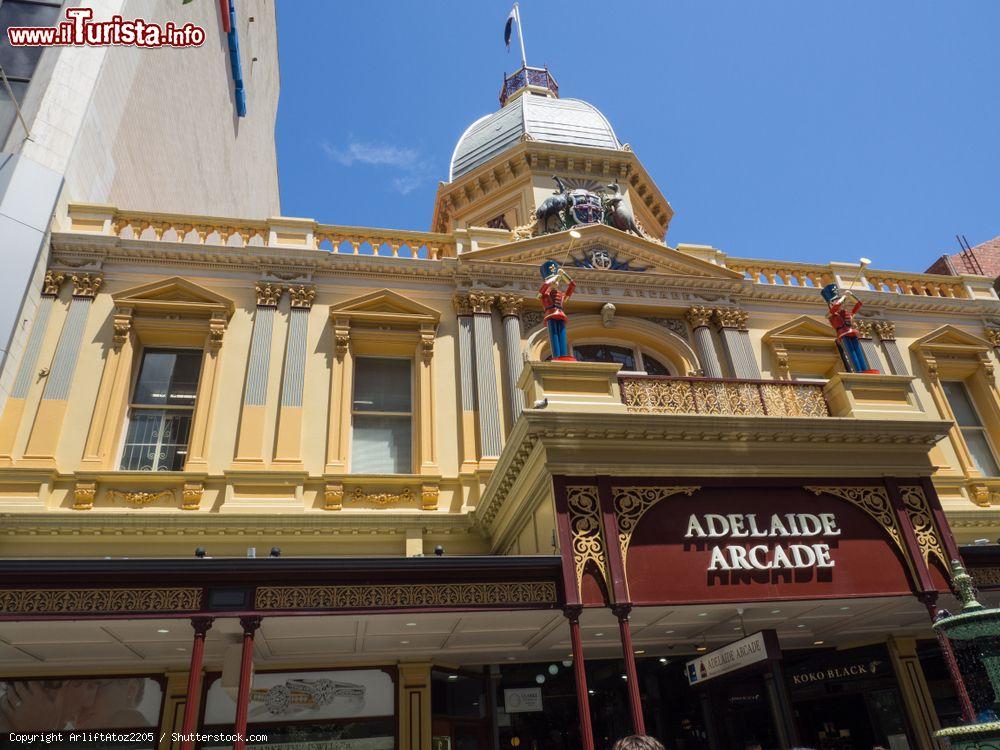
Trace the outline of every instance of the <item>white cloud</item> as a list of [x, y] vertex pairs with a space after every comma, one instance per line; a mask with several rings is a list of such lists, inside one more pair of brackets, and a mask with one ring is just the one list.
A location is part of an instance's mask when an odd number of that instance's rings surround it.
[[390, 188], [396, 192], [405, 195], [417, 189], [433, 175], [433, 167], [416, 149], [389, 144], [364, 142], [352, 139], [341, 149], [326, 141], [320, 143], [321, 149], [330, 160], [345, 167], [364, 165], [393, 168], [398, 172], [388, 183]]

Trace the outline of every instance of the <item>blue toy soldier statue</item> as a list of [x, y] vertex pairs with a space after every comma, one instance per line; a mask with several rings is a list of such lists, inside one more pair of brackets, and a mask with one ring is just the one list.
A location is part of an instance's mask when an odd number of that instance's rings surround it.
[[568, 349], [566, 333], [566, 315], [563, 308], [564, 302], [571, 297], [575, 288], [575, 283], [556, 261], [548, 260], [541, 264], [541, 275], [544, 281], [537, 296], [542, 300], [545, 321], [549, 332], [551, 355], [552, 361], [576, 361]]
[[[845, 365], [850, 372], [860, 373], [879, 374], [878, 370], [870, 368], [858, 337], [858, 331], [853, 319], [862, 306], [862, 302], [850, 291], [842, 292], [836, 284], [830, 284], [821, 289], [821, 294], [829, 307], [828, 318], [837, 335], [837, 345]], [[845, 307], [845, 301], [849, 295], [857, 302], [849, 312]]]

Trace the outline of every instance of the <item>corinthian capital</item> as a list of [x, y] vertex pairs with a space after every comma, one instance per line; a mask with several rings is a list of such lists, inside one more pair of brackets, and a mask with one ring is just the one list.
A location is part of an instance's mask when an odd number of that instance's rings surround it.
[[858, 334], [860, 338], [867, 339], [871, 339], [873, 330], [873, 322], [868, 320], [858, 320], [857, 323]]
[[520, 317], [522, 311], [524, 299], [521, 296], [512, 294], [500, 294], [497, 298], [497, 303], [504, 317], [512, 316], [513, 317]]
[[310, 309], [316, 294], [315, 288], [303, 285], [295, 286], [289, 286], [290, 304], [292, 308]]
[[878, 321], [874, 323], [874, 328], [880, 339], [884, 341], [888, 341], [895, 340], [895, 323], [888, 321]]
[[985, 328], [985, 337], [990, 342], [993, 347], [1000, 347], [1000, 328]]
[[73, 297], [93, 298], [103, 283], [102, 276], [85, 273], [83, 274], [74, 274], [71, 278], [73, 285]]
[[721, 328], [731, 328], [741, 330], [747, 330], [747, 326], [749, 315], [747, 312], [738, 308], [717, 308], [713, 311], [715, 323]]
[[472, 303], [468, 294], [456, 294], [453, 299], [454, 304], [456, 311], [459, 316], [470, 316], [473, 314], [472, 309]]
[[65, 274], [49, 269], [46, 272], [43, 282], [42, 296], [58, 296], [61, 286], [65, 279]]
[[707, 327], [712, 316], [713, 310], [702, 306], [695, 306], [688, 309], [685, 316], [693, 328]]
[[468, 294], [469, 300], [474, 314], [491, 314], [492, 305], [496, 298], [495, 295], [485, 292], [477, 292], [475, 291]]
[[260, 281], [255, 283], [255, 288], [257, 299], [257, 306], [264, 307], [276, 307], [284, 291], [284, 286], [265, 281]]

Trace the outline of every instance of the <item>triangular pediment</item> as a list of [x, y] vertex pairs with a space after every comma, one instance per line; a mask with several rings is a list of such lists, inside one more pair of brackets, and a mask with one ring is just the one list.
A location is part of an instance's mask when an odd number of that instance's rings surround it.
[[235, 307], [232, 300], [210, 289], [180, 277], [171, 277], [120, 291], [111, 296], [117, 306], [124, 308], [155, 309], [169, 310], [174, 309], [192, 311], [216, 311], [221, 310], [230, 315]]
[[421, 303], [388, 289], [382, 289], [332, 305], [330, 309], [330, 317], [363, 318], [377, 319], [381, 318], [401, 320], [436, 322], [440, 319], [440, 312]]
[[950, 324], [945, 324], [912, 343], [911, 348], [929, 350], [949, 350], [957, 352], [965, 351], [970, 352], [988, 351], [992, 346], [988, 341], [958, 328]]
[[548, 259], [554, 259], [572, 266], [610, 271], [637, 272], [676, 276], [688, 276], [739, 281], [744, 278], [742, 274], [643, 237], [636, 236], [605, 225], [592, 225], [578, 228], [579, 239], [571, 237], [568, 230], [473, 250], [460, 254], [459, 261], [489, 261], [514, 264], [537, 265]]
[[828, 322], [806, 315], [802, 315], [767, 332], [764, 336], [764, 341], [769, 343], [773, 341], [806, 343], [832, 343], [835, 339], [835, 334]]

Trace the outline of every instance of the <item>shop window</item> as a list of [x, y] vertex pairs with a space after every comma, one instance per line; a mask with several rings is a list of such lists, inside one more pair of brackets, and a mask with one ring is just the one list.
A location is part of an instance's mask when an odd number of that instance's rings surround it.
[[668, 376], [672, 374], [668, 368], [654, 357], [638, 348], [607, 344], [585, 344], [572, 347], [574, 354], [579, 361], [617, 363], [622, 365], [622, 371], [631, 372], [643, 372], [650, 375]]
[[[0, 37], [7, 40], [7, 29], [11, 26], [54, 26], [59, 15], [61, 2], [43, 2], [39, 0], [6, 0], [0, 4]], [[18, 105], [23, 107], [24, 97], [42, 52], [42, 47], [15, 47], [8, 44], [0, 44], [0, 63]], [[6, 86], [0, 84], [0, 145], [4, 142], [16, 118], [16, 110]]]
[[365, 474], [405, 474], [413, 471], [412, 450], [412, 360], [399, 358], [359, 357], [355, 360], [354, 393], [352, 405], [352, 472]]
[[138, 377], [134, 386], [120, 468], [129, 471], [178, 471], [182, 469], [187, 456], [191, 424], [194, 410], [203, 353], [198, 350], [147, 349], [143, 353]]
[[942, 381], [942, 386], [960, 432], [975, 466], [983, 475], [991, 477], [1000, 476], [1000, 469], [986, 430], [971, 398], [968, 389], [962, 381]]

